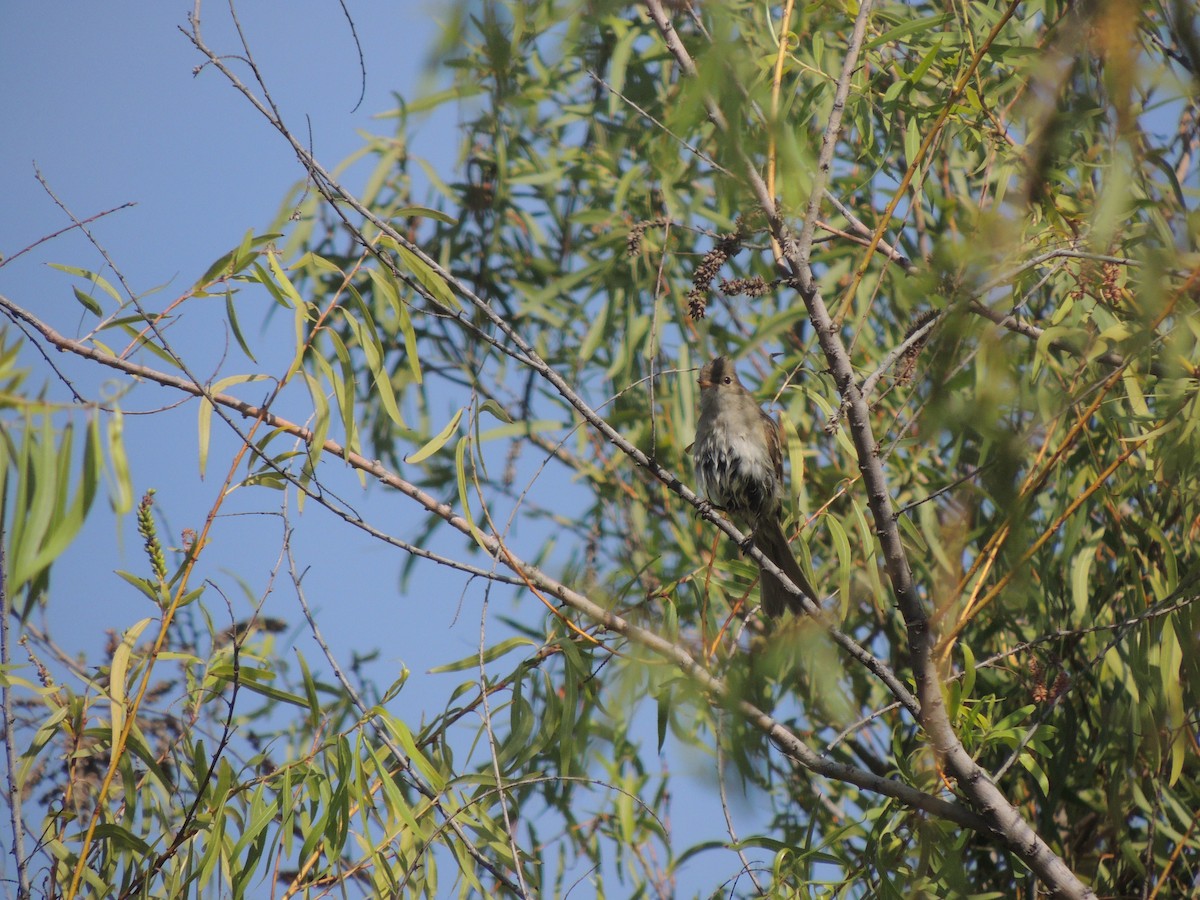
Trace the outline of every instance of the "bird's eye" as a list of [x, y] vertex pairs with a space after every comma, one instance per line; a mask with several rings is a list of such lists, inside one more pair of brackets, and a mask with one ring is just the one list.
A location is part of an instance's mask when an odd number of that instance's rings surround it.
[[731, 384], [732, 382], [732, 378], [728, 376], [725, 376], [723, 380], [725, 384]]

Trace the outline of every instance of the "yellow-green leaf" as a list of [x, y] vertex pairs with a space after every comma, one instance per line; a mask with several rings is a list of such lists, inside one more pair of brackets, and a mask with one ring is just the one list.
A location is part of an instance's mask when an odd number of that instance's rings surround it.
[[130, 658], [137, 641], [147, 626], [154, 620], [147, 616], [126, 630], [119, 645], [114, 652], [110, 673], [110, 683], [109, 687], [112, 735], [112, 746], [117, 747], [124, 726], [127, 709], [126, 677]]
[[460, 408], [445, 427], [432, 439], [415, 453], [405, 457], [405, 461], [411, 464], [418, 464], [440, 450], [454, 433], [461, 419], [464, 410]]

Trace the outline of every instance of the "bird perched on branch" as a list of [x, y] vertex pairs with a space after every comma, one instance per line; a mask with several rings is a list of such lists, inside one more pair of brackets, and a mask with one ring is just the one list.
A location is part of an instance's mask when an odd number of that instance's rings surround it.
[[[722, 509], [752, 532], [751, 542], [814, 602], [818, 599], [791, 552], [782, 527], [782, 458], [783, 436], [779, 425], [760, 405], [739, 380], [732, 361], [719, 356], [701, 368], [698, 381], [701, 390], [700, 413], [691, 450], [700, 488], [713, 505]], [[768, 616], [779, 617], [787, 607], [798, 613], [804, 609], [800, 599], [789, 592], [778, 578], [764, 570], [759, 571], [763, 606]]]

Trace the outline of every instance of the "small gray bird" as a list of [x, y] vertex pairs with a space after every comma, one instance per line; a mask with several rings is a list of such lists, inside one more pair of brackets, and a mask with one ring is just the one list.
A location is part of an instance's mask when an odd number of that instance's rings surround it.
[[[791, 552], [781, 526], [783, 437], [778, 423], [764, 410], [739, 380], [732, 362], [719, 356], [701, 368], [698, 381], [701, 391], [700, 414], [691, 451], [700, 489], [712, 504], [722, 509], [752, 531], [752, 542], [814, 602], [818, 599]], [[760, 571], [762, 602], [768, 616], [779, 617], [787, 607], [798, 613], [803, 610], [800, 599], [787, 591], [776, 576]]]

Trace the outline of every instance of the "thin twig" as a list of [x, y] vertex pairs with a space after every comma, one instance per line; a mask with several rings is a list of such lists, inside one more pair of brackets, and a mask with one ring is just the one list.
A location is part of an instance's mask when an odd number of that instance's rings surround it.
[[508, 806], [509, 800], [500, 759], [500, 751], [492, 724], [492, 717], [487, 686], [486, 653], [487, 616], [491, 584], [485, 586], [480, 618], [478, 658], [480, 693], [480, 711], [491, 759], [493, 776], [496, 781], [497, 798], [513, 863], [513, 868], [523, 897], [530, 896], [521, 863], [522, 856]]
[[[26, 863], [21, 798], [16, 784], [17, 760], [13, 742], [15, 720], [10, 703], [12, 699], [7, 678], [0, 680], [0, 712], [3, 716], [4, 746], [8, 769], [6, 783], [6, 790], [9, 803], [12, 834], [12, 852], [15, 862], [18, 900], [26, 900], [31, 896]], [[10, 599], [8, 589], [5, 549], [7, 536], [0, 524], [0, 667], [7, 668], [10, 662]]]
[[722, 741], [718, 740], [716, 744], [717, 782], [721, 806], [726, 825], [726, 830], [746, 873], [750, 878], [759, 896], [766, 896], [767, 893], [755, 874], [754, 865], [740, 845], [740, 841], [732, 818], [727, 795], [725, 772], [725, 754]]
[[590, 70], [586, 73], [597, 83], [624, 103], [696, 157], [706, 163], [715, 170], [721, 172], [730, 177], [734, 177], [732, 173], [723, 167], [711, 157], [674, 132], [666, 125], [624, 94], [613, 87], [606, 81]]
[[377, 723], [376, 717], [346, 676], [323, 637], [306, 599], [302, 585], [303, 578], [297, 567], [290, 548], [290, 531], [285, 537], [285, 547], [291, 575], [296, 596], [314, 639], [321, 649], [336, 678], [363, 718], [369, 722], [377, 737], [407, 774], [409, 783], [436, 808], [475, 861], [490, 873], [508, 889], [519, 896], [527, 897], [529, 893], [520, 891], [515, 883], [478, 849], [462, 827], [445, 808], [441, 799], [414, 771], [411, 760], [393, 740], [386, 730]]
[[820, 201], [825, 195], [837, 142], [840, 136], [842, 119], [852, 77], [858, 66], [858, 61], [873, 6], [872, 0], [861, 0], [851, 35], [848, 42], [841, 73], [836, 86], [832, 108], [824, 129], [808, 205], [795, 250], [795, 257], [802, 266], [807, 266], [810, 258], [814, 231], [820, 208]]
[[70, 225], [42, 237], [7, 258], [0, 256], [0, 268], [4, 267], [26, 253], [34, 249], [38, 246], [72, 230], [79, 228], [124, 209], [136, 206], [136, 202], [130, 201], [95, 214], [86, 218], [75, 221]]

